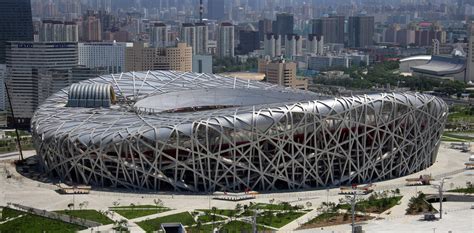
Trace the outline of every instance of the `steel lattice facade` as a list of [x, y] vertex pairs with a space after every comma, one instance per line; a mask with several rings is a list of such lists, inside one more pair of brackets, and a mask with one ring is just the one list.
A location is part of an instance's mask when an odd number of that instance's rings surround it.
[[296, 190], [345, 184], [370, 182], [391, 179], [420, 171], [434, 164], [447, 116], [447, 105], [437, 97], [415, 93], [388, 93], [338, 98], [323, 96], [315, 93], [282, 88], [267, 83], [239, 80], [214, 75], [159, 71], [140, 72], [104, 76], [82, 82], [86, 84], [110, 84], [115, 92], [117, 103], [111, 107], [95, 108], [67, 107], [69, 88], [65, 89], [49, 98], [36, 112], [32, 122], [33, 138], [45, 172], [58, 176], [64, 181], [82, 183], [105, 187], [118, 187], [132, 189], [170, 190], [200, 192], [258, 190]]

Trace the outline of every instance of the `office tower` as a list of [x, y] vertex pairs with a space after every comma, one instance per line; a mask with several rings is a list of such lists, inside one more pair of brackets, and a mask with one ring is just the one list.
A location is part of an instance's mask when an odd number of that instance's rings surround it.
[[7, 74], [6, 73], [6, 65], [4, 64], [0, 64], [0, 111], [4, 111], [5, 110], [7, 105], [8, 105], [6, 97], [6, 92], [4, 83]]
[[196, 42], [195, 49], [193, 46], [193, 50], [194, 54], [198, 54], [203, 55], [208, 54], [208, 40], [209, 42], [208, 35], [208, 28], [207, 24], [203, 23], [196, 23], [195, 26]]
[[31, 7], [30, 0], [0, 0], [0, 64], [5, 64], [6, 41], [33, 41], [33, 29]]
[[285, 57], [289, 59], [291, 59], [295, 56], [303, 55], [302, 54], [302, 39], [299, 35], [293, 34], [287, 34], [285, 37]]
[[324, 36], [319, 36], [314, 34], [310, 34], [308, 35], [307, 46], [307, 53], [319, 55], [322, 55], [324, 52]]
[[126, 47], [130, 47], [134, 45], [131, 43], [109, 42], [90, 42], [86, 43], [78, 43], [78, 58], [79, 64], [87, 68], [96, 68], [101, 67], [106, 69], [108, 73], [119, 73], [125, 71], [125, 51]]
[[259, 20], [258, 24], [259, 36], [260, 41], [264, 41], [265, 39], [265, 35], [269, 33], [272, 33], [272, 27], [273, 21], [269, 19], [262, 19], [264, 20]]
[[254, 51], [259, 49], [260, 47], [259, 33], [258, 31], [254, 31], [240, 30], [239, 33], [239, 41], [238, 50], [240, 54], [247, 54]]
[[273, 33], [279, 35], [283, 36], [289, 34], [293, 34], [294, 18], [292, 14], [284, 13], [280, 13], [276, 15], [276, 20], [273, 24]]
[[154, 47], [167, 47], [169, 43], [168, 42], [168, 26], [163, 23], [154, 23], [151, 28], [150, 39], [150, 44]]
[[349, 18], [349, 47], [358, 48], [365, 48], [373, 45], [374, 29], [374, 16], [353, 16]]
[[473, 23], [472, 21], [468, 23], [467, 34], [468, 32], [468, 49], [466, 65], [466, 73], [465, 82], [474, 81], [474, 21]]
[[264, 55], [269, 56], [272, 58], [276, 56], [280, 56], [281, 54], [281, 36], [271, 33], [267, 33], [269, 34], [266, 34], [264, 42]]
[[[77, 43], [69, 42], [7, 42], [6, 60], [7, 70], [7, 77], [6, 82], [8, 85], [14, 112], [17, 123], [21, 127], [29, 128], [31, 118], [35, 109], [38, 107], [39, 103], [38, 85], [41, 80], [39, 74], [45, 72], [50, 69], [61, 70], [68, 70], [78, 65], [78, 52]], [[11, 118], [8, 123], [12, 123]]]
[[446, 31], [439, 29], [432, 28], [428, 29], [424, 29], [416, 30], [415, 33], [415, 45], [420, 46], [430, 46], [432, 42], [433, 39], [436, 39], [442, 44], [446, 43]]
[[217, 48], [218, 57], [222, 58], [227, 57], [234, 57], [234, 25], [230, 23], [226, 22], [224, 22], [219, 25], [218, 29]]
[[193, 48], [193, 53], [195, 52], [196, 44], [196, 29], [194, 24], [190, 23], [183, 23], [181, 27], [181, 34], [180, 41], [185, 43], [189, 46]]
[[345, 20], [344, 16], [330, 16], [312, 20], [312, 34], [319, 36], [324, 36], [325, 42], [328, 43], [337, 43], [344, 44], [344, 30]]
[[132, 47], [127, 47], [125, 50], [125, 63], [126, 71], [136, 71], [159, 70], [174, 70], [186, 72], [192, 72], [192, 48], [185, 43], [179, 43], [175, 46], [171, 46], [164, 48], [156, 48], [150, 47], [146, 44], [142, 43], [134, 43]]
[[102, 25], [100, 19], [94, 16], [87, 16], [85, 20], [82, 23], [82, 37], [81, 41], [86, 41], [90, 42], [97, 41], [102, 41]]
[[270, 83], [276, 84], [282, 86], [306, 90], [308, 86], [308, 79], [297, 79], [296, 73], [297, 71], [297, 67], [295, 62], [288, 62], [283, 59], [278, 59], [271, 61], [264, 61], [260, 60], [258, 63], [259, 66], [258, 71], [266, 73], [266, 81]]
[[225, 15], [224, 14], [224, 0], [208, 0], [208, 10], [207, 8], [208, 14], [208, 19], [215, 20], [223, 20]]
[[41, 24], [39, 34], [39, 41], [45, 41], [43, 42], [55, 41], [77, 42], [79, 38], [78, 37], [78, 25], [74, 22], [66, 22], [51, 20], [44, 20]]

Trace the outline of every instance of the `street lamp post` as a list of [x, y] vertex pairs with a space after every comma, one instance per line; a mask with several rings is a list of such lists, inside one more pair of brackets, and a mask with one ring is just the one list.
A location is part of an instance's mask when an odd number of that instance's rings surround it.
[[444, 195], [443, 190], [444, 184], [446, 179], [450, 179], [450, 177], [445, 177], [443, 178], [442, 178], [439, 185], [434, 185], [434, 187], [438, 189], [440, 205], [439, 212], [440, 210], [440, 219], [442, 219], [443, 211], [442, 209], [443, 205], [443, 197], [444, 199], [443, 193]]

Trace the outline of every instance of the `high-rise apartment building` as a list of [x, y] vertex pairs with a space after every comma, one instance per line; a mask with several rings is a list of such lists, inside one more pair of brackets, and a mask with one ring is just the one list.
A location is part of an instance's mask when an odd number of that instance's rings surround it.
[[284, 13], [280, 13], [276, 15], [276, 20], [277, 21], [273, 22], [272, 28], [273, 26], [273, 33], [279, 35], [283, 36], [288, 34], [292, 34], [294, 33], [293, 29], [294, 25], [294, 17], [292, 14]]
[[169, 45], [168, 38], [168, 32], [169, 30], [167, 25], [163, 23], [154, 23], [151, 27], [150, 32], [151, 30], [150, 37], [150, 44], [154, 47], [166, 47]]
[[225, 15], [224, 0], [208, 0], [208, 9], [207, 7], [208, 15], [208, 19], [215, 20], [223, 20]]
[[225, 57], [234, 57], [234, 50], [235, 44], [234, 37], [234, 25], [230, 23], [226, 22], [224, 22], [219, 25], [218, 30], [217, 50], [218, 56], [222, 58]]
[[308, 37], [306, 50], [307, 48], [307, 53], [319, 55], [322, 55], [324, 52], [324, 36], [320, 36], [313, 34], [309, 34]]
[[142, 43], [134, 43], [132, 47], [127, 47], [125, 51], [125, 63], [126, 71], [136, 71], [159, 70], [175, 70], [187, 72], [192, 72], [192, 48], [185, 43], [177, 43], [176, 47], [171, 46], [164, 48], [156, 48], [150, 47], [146, 44]]
[[349, 30], [349, 47], [358, 48], [365, 48], [373, 45], [374, 29], [374, 16], [353, 16], [349, 18], [349, 26], [348, 24]]
[[289, 59], [292, 59], [293, 57], [302, 55], [302, 37], [298, 35], [294, 34], [287, 34], [285, 37], [285, 57]]
[[81, 41], [94, 42], [102, 41], [102, 25], [100, 19], [95, 16], [87, 16], [82, 23], [82, 32]]
[[194, 24], [190, 23], [183, 23], [181, 27], [181, 34], [180, 41], [187, 44], [189, 46], [193, 48], [193, 53], [196, 47], [196, 29]]
[[330, 17], [325, 17], [318, 19], [312, 20], [312, 34], [319, 36], [324, 36], [326, 43], [337, 43], [344, 44], [345, 33], [344, 32], [345, 20], [345, 16], [328, 16]]
[[7, 73], [6, 75], [6, 65], [4, 64], [0, 64], [0, 111], [4, 111], [5, 110], [8, 103], [7, 103], [5, 87], [6, 86], [4, 84]]
[[0, 64], [5, 64], [6, 41], [33, 41], [33, 27], [32, 20], [31, 5], [30, 0], [0, 0]]
[[39, 40], [45, 42], [54, 41], [77, 42], [79, 40], [78, 33], [78, 25], [74, 22], [65, 22], [53, 20], [44, 20], [41, 24], [39, 34]]
[[208, 54], [208, 40], [209, 42], [208, 33], [208, 28], [207, 24], [203, 23], [195, 23], [196, 44], [193, 48], [193, 53], [196, 54], [200, 55], [204, 55]]
[[108, 42], [90, 42], [86, 43], [78, 43], [78, 58], [79, 64], [87, 68], [96, 68], [101, 67], [106, 69], [108, 73], [119, 73], [125, 71], [125, 51], [127, 47], [131, 47], [134, 45], [132, 43]]
[[267, 33], [269, 34], [266, 34], [264, 42], [264, 55], [266, 56], [270, 56], [270, 58], [274, 58], [273, 57], [282, 55], [281, 50], [281, 36], [271, 33]]
[[[78, 52], [77, 43], [71, 42], [24, 42], [7, 42], [6, 60], [7, 70], [7, 75], [6, 82], [8, 86], [10, 94], [17, 125], [29, 128], [31, 118], [34, 111], [39, 105], [39, 92], [40, 74], [52, 69], [57, 70], [68, 70], [78, 65]], [[9, 119], [10, 124], [12, 119]]]
[[307, 90], [308, 84], [308, 79], [297, 79], [296, 73], [297, 71], [297, 67], [295, 62], [288, 62], [283, 59], [278, 59], [271, 61], [260, 60], [258, 63], [259, 67], [258, 68], [259, 72], [265, 73], [267, 82], [287, 87], [291, 87], [291, 88]]

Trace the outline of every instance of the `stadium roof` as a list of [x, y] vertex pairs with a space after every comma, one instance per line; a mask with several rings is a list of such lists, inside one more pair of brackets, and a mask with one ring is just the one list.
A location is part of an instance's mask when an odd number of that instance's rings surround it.
[[412, 67], [412, 70], [416, 72], [437, 75], [441, 76], [460, 73], [464, 71], [466, 67], [466, 63], [465, 58], [453, 56], [454, 57], [440, 56], [433, 56], [431, 60], [426, 64]]

